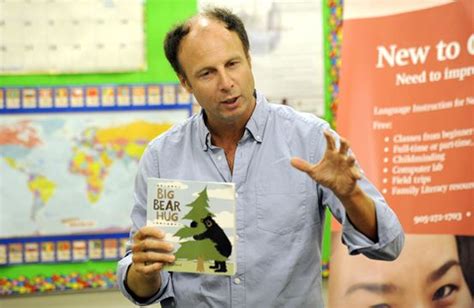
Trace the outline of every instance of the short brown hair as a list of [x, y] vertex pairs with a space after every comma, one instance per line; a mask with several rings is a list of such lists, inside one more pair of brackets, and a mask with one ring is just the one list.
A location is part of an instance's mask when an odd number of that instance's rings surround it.
[[[230, 31], [236, 32], [243, 46], [245, 54], [248, 56], [250, 46], [248, 36], [244, 24], [240, 18], [230, 10], [223, 8], [208, 8], [196, 16], [204, 16], [224, 23], [226, 28]], [[193, 17], [173, 27], [167, 34], [164, 41], [164, 49], [166, 57], [176, 73], [181, 76], [185, 76], [184, 72], [178, 60], [178, 53], [180, 44], [182, 40], [190, 31], [191, 26], [190, 21]]]

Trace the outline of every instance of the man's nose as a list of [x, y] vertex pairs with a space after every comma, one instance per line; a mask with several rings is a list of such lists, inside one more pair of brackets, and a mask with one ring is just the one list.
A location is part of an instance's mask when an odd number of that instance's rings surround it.
[[220, 90], [225, 91], [227, 91], [233, 88], [234, 84], [232, 77], [230, 76], [228, 72], [224, 70], [219, 73], [219, 86]]

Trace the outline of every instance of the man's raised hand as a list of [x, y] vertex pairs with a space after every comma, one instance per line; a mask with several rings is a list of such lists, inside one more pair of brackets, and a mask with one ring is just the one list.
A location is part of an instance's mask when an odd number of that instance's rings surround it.
[[357, 180], [361, 178], [360, 172], [355, 164], [354, 156], [348, 155], [349, 145], [345, 139], [341, 138], [340, 141], [340, 146], [337, 150], [335, 139], [327, 130], [323, 132], [327, 142], [327, 147], [323, 157], [317, 164], [312, 164], [306, 161], [296, 157], [292, 158], [291, 161], [292, 166], [306, 173], [314, 180], [322, 185], [326, 186], [334, 192], [337, 197], [348, 197], [355, 189], [357, 184]]

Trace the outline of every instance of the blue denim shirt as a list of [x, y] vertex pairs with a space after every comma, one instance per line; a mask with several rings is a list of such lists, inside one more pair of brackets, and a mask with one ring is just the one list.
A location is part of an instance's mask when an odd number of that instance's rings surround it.
[[162, 288], [156, 295], [145, 302], [139, 302], [125, 289], [124, 282], [131, 259], [130, 249], [118, 265], [118, 281], [120, 289], [132, 302], [143, 305], [160, 301], [164, 307], [323, 307], [321, 288], [321, 246], [323, 225], [326, 206], [343, 226], [343, 240], [352, 254], [362, 253], [372, 258], [383, 259], [393, 259], [398, 255], [403, 245], [404, 237], [400, 223], [381, 195], [365, 177], [357, 183], [375, 201], [379, 241], [375, 243], [354, 228], [346, 217], [344, 207], [331, 191], [315, 182], [306, 174], [292, 167], [289, 160], [295, 155], [315, 164], [321, 159], [326, 148], [326, 142], [322, 132], [330, 128], [326, 122], [312, 115], [298, 112], [289, 107], [269, 103], [257, 92], [257, 105], [236, 150], [233, 173], [229, 169], [223, 149], [212, 145], [210, 133], [205, 124], [202, 113], [193, 116], [152, 141], [141, 159], [135, 185], [135, 202], [131, 216], [133, 224], [131, 234], [144, 225], [146, 218], [146, 178], [159, 177], [174, 179], [231, 182], [235, 183], [237, 194], [236, 216], [237, 236], [236, 242], [237, 274], [230, 277], [181, 273], [161, 272]]

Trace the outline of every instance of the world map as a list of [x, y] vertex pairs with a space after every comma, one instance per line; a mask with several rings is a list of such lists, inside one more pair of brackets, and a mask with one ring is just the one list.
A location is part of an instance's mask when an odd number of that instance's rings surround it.
[[149, 141], [169, 129], [171, 125], [187, 117], [189, 113], [183, 109], [172, 111], [147, 111], [70, 114], [37, 114], [2, 117], [0, 124], [0, 229], [0, 238], [20, 236], [35, 236], [92, 232], [126, 232], [130, 224], [130, 211], [133, 204], [133, 191], [134, 179], [139, 160]]

